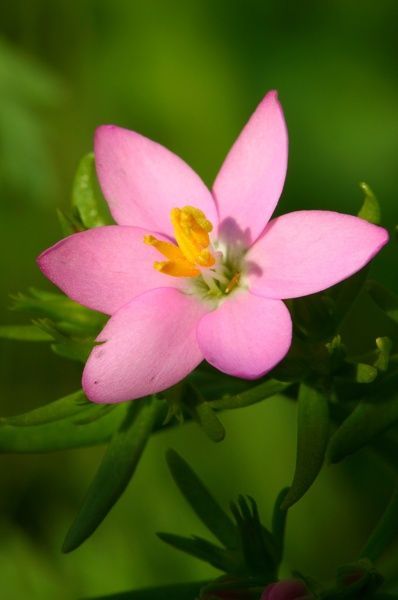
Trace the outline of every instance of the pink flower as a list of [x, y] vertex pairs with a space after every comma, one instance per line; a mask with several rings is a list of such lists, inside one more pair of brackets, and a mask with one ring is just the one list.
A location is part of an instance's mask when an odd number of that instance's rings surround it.
[[262, 595], [260, 600], [309, 600], [313, 597], [309, 592], [305, 584], [300, 580], [291, 579], [293, 580], [288, 580], [277, 582], [267, 586]]
[[282, 300], [316, 293], [348, 277], [364, 266], [387, 243], [388, 235], [385, 230], [356, 217], [329, 211], [297, 211], [270, 220], [283, 188], [287, 165], [287, 133], [282, 111], [275, 92], [269, 92], [262, 101], [230, 151], [210, 192], [193, 170], [169, 150], [137, 133], [114, 126], [100, 126], [95, 135], [96, 166], [101, 187], [117, 225], [102, 227], [71, 235], [40, 255], [38, 262], [43, 273], [69, 296], [81, 304], [111, 316], [88, 360], [83, 373], [83, 388], [89, 399], [99, 403], [116, 403], [162, 391], [181, 380], [204, 359], [222, 372], [248, 379], [260, 378], [284, 358], [291, 344], [292, 326], [289, 312]]

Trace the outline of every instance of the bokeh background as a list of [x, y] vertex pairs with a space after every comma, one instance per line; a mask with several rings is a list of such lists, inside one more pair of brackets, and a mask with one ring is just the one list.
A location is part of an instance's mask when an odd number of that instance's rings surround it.
[[[268, 89], [278, 89], [290, 132], [290, 161], [287, 181], [279, 211], [319, 207], [356, 213], [362, 199], [357, 183], [365, 179], [373, 188], [382, 203], [384, 224], [393, 229], [398, 219], [396, 191], [398, 187], [398, 6], [395, 0], [330, 1], [242, 0], [7, 0], [2, 3], [0, 50], [0, 306], [2, 323], [21, 322], [21, 316], [8, 312], [9, 295], [33, 285], [51, 289], [35, 267], [35, 255], [61, 237], [54, 209], [68, 205], [73, 174], [81, 156], [92, 148], [93, 131], [98, 124], [116, 123], [152, 137], [183, 156], [210, 185], [225, 154], [247, 118]], [[65, 600], [153, 584], [215, 576], [215, 571], [162, 545], [154, 532], [204, 533], [177, 492], [165, 467], [164, 452], [170, 445], [186, 456], [226, 503], [240, 492], [253, 494], [266, 522], [278, 490], [289, 482], [295, 462], [295, 406], [278, 398], [224, 417], [228, 438], [216, 447], [192, 424], [155, 437], [150, 443], [132, 485], [100, 529], [83, 547], [67, 557], [59, 552], [63, 536], [76, 511], [104, 450], [100, 448], [38, 456], [0, 456], [0, 581], [2, 597], [12, 600]], [[336, 467], [327, 467], [310, 493], [290, 512], [285, 573], [294, 568], [317, 577], [330, 578], [338, 564], [354, 559], [391, 491], [390, 474], [365, 454]], [[51, 354], [46, 346], [1, 341], [0, 414], [9, 415], [47, 402], [79, 387], [80, 367]], [[397, 252], [393, 242], [374, 263], [374, 276], [397, 289]]]

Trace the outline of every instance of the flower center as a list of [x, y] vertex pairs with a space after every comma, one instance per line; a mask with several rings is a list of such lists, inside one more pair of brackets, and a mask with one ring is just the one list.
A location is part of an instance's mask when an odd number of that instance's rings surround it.
[[146, 235], [143, 242], [154, 247], [168, 260], [154, 262], [153, 267], [163, 273], [170, 276], [192, 278], [192, 285], [193, 291], [198, 292], [200, 296], [217, 298], [231, 293], [241, 282], [241, 256], [235, 257], [233, 261], [227, 260], [228, 256], [237, 253], [222, 252], [213, 248], [208, 234], [214, 229], [211, 223], [200, 209], [190, 206], [186, 206], [182, 208], [173, 208], [170, 215], [177, 244], [160, 240], [151, 235]]

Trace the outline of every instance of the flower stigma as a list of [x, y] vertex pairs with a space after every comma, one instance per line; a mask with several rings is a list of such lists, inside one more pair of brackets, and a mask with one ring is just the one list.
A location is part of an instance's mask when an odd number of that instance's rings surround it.
[[182, 208], [172, 208], [170, 216], [173, 227], [176, 243], [160, 240], [151, 235], [144, 236], [144, 243], [152, 246], [168, 260], [154, 262], [152, 267], [168, 276], [189, 278], [191, 290], [204, 299], [216, 300], [229, 295], [242, 284], [242, 253], [228, 252], [228, 248], [222, 248], [218, 241], [211, 242], [209, 234], [213, 231], [213, 226], [200, 209], [192, 206], [186, 206]]

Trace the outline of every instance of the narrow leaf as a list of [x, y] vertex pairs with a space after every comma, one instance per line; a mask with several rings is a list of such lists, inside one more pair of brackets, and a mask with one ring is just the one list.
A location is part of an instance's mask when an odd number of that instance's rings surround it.
[[168, 585], [159, 587], [134, 590], [94, 598], [91, 600], [175, 600], [193, 600], [198, 597], [201, 590], [206, 584], [208, 582], [198, 582], [196, 583], [192, 583]]
[[237, 544], [237, 531], [232, 521], [215, 500], [204, 485], [185, 460], [174, 451], [170, 449], [166, 455], [166, 459], [173, 478], [181, 492], [199, 518], [220, 542], [228, 548], [234, 548]]
[[286, 510], [298, 501], [306, 492], [314, 482], [322, 466], [329, 437], [329, 414], [328, 401], [325, 395], [318, 390], [306, 384], [302, 383], [300, 387], [298, 401], [298, 420], [296, 465], [292, 485], [280, 509]]
[[157, 535], [162, 541], [183, 552], [201, 560], [224, 572], [230, 572], [235, 573], [240, 570], [241, 565], [237, 554], [219, 547], [199, 537], [195, 536], [189, 538], [177, 535], [166, 533], [158, 533]]
[[72, 193], [72, 206], [76, 209], [81, 221], [85, 227], [90, 228], [106, 225], [108, 220], [105, 217], [105, 204], [96, 179], [94, 154], [90, 153], [83, 157], [79, 164], [74, 181]]
[[293, 384], [270, 379], [263, 383], [239, 394], [214, 400], [209, 403], [213, 408], [218, 410], [242, 408], [256, 403], [278, 394], [282, 393]]
[[130, 405], [126, 416], [119, 429], [111, 439], [109, 446], [95, 477], [89, 488], [80, 510], [66, 537], [63, 547], [63, 552], [70, 552], [79, 546], [94, 532], [124, 491], [134, 473], [145, 446], [164, 407], [163, 401], [154, 398], [135, 401]]
[[370, 537], [361, 553], [361, 557], [367, 558], [374, 562], [381, 556], [384, 551], [398, 536], [398, 487], [394, 492], [388, 505], [378, 524], [370, 536]]
[[49, 292], [33, 288], [26, 294], [20, 293], [13, 297], [13, 310], [21, 312], [27, 313], [33, 317], [40, 318], [49, 319], [57, 325], [58, 331], [65, 326], [65, 332], [69, 334], [73, 333], [78, 334], [97, 336], [98, 332], [103, 326], [106, 320], [106, 316], [102, 314], [82, 306], [62, 294], [54, 292]]
[[90, 408], [94, 408], [97, 406], [88, 402], [83, 392], [80, 390], [44, 406], [42, 406], [29, 412], [11, 417], [0, 419], [0, 425], [11, 425], [24, 427], [41, 425], [64, 419], [77, 414]]
[[21, 341], [46, 342], [53, 340], [52, 336], [35, 325], [12, 325], [8, 326], [0, 326], [0, 338], [5, 339]]
[[273, 537], [269, 531], [261, 524], [257, 506], [253, 498], [240, 495], [236, 503], [231, 503], [231, 510], [236, 521], [240, 536], [241, 543], [241, 547], [247, 572], [254, 577], [263, 575], [273, 579], [276, 577], [276, 573], [278, 561], [278, 550]]
[[392, 426], [398, 421], [398, 395], [383, 401], [379, 399], [371, 399], [371, 401], [360, 401], [354, 409], [333, 435], [331, 439], [329, 453], [331, 462], [338, 462], [347, 456], [357, 451]]
[[374, 224], [379, 225], [381, 221], [381, 212], [379, 203], [376, 197], [370, 187], [366, 183], [362, 182], [359, 185], [364, 194], [364, 200], [362, 206], [357, 216], [369, 222]]
[[[127, 404], [121, 404], [102, 418], [83, 425], [75, 422], [73, 417], [31, 427], [12, 426], [7, 424], [0, 425], [0, 453], [41, 453], [97, 445], [107, 442], [114, 432], [118, 429], [126, 414]], [[85, 416], [91, 415], [93, 410], [91, 407], [78, 414], [83, 420]]]

